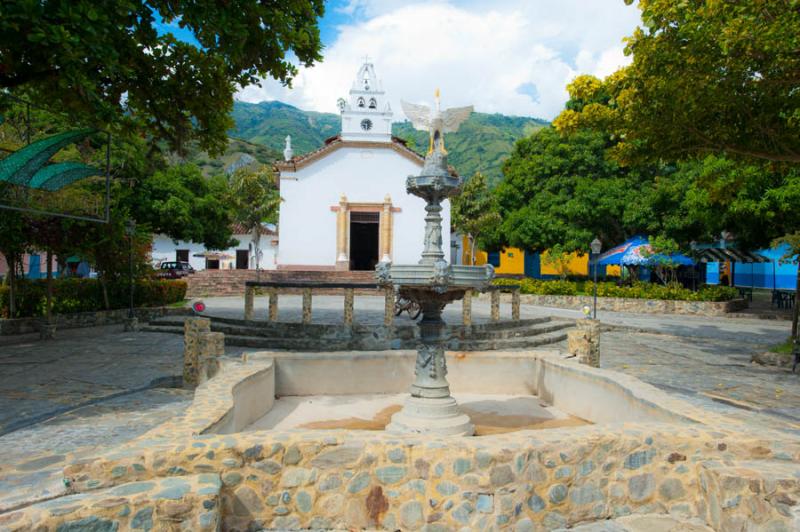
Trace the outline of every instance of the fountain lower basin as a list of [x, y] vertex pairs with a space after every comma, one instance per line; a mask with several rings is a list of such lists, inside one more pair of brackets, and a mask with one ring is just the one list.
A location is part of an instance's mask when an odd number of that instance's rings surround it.
[[[271, 410], [242, 431], [299, 429], [324, 430], [366, 430], [383, 431], [390, 422], [393, 415], [400, 411], [407, 398], [407, 393], [393, 394], [339, 395], [289, 396], [277, 398]], [[531, 395], [457, 393], [453, 395], [464, 414], [468, 416], [475, 426], [475, 436], [482, 436], [520, 431], [586, 425], [590, 422], [565, 413]]]
[[[476, 436], [519, 431], [540, 430], [581, 425], [647, 421], [691, 423], [695, 420], [682, 409], [672, 408], [670, 397], [634, 379], [610, 379], [606, 372], [578, 364], [555, 352], [450, 352], [446, 354], [449, 382], [454, 395], [478, 429]], [[315, 430], [382, 431], [407, 398], [406, 390], [413, 379], [414, 351], [376, 351], [319, 353], [268, 352], [251, 353], [243, 367], [257, 368], [238, 380], [219, 376], [231, 389], [229, 408], [224, 414], [202, 429], [203, 433], [227, 434], [263, 430]]]

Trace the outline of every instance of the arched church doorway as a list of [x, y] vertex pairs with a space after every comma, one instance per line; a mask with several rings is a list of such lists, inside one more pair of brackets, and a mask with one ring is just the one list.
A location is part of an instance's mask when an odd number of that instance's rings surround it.
[[377, 264], [379, 259], [379, 242], [380, 212], [350, 212], [350, 270], [373, 270]]

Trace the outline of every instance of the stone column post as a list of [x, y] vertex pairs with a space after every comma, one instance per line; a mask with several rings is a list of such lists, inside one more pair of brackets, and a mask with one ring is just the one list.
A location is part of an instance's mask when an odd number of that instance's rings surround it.
[[381, 232], [380, 239], [381, 246], [380, 259], [381, 262], [391, 262], [392, 227], [392, 208], [391, 197], [387, 194], [384, 199], [384, 201], [381, 216], [381, 224], [380, 228]]
[[520, 289], [515, 287], [512, 291], [512, 320], [516, 321], [520, 321], [520, 303], [521, 305], [520, 296]]
[[493, 290], [490, 292], [491, 304], [491, 321], [498, 321], [500, 318], [500, 294], [499, 290]]
[[354, 302], [354, 288], [345, 288], [344, 297], [344, 325], [348, 327], [352, 326], [353, 322]]
[[462, 322], [464, 326], [472, 326], [472, 290], [467, 290], [464, 294], [462, 302]]
[[311, 323], [312, 319], [312, 289], [308, 287], [303, 289], [302, 296], [302, 321], [305, 325]]
[[220, 332], [203, 332], [199, 334], [198, 369], [197, 384], [201, 384], [215, 375], [219, 369], [220, 363], [219, 358], [223, 356], [225, 351], [224, 334]]
[[337, 214], [337, 231], [336, 270], [349, 270], [349, 260], [347, 252], [347, 218], [348, 204], [346, 195], [342, 194], [340, 198]]
[[568, 339], [567, 348], [569, 353], [575, 355], [580, 363], [596, 367], [600, 367], [600, 356], [599, 352], [600, 332], [599, 321], [590, 319], [581, 319], [576, 321], [577, 329], [568, 333]]
[[271, 288], [269, 292], [269, 302], [268, 319], [273, 322], [278, 320], [278, 288]]
[[183, 385], [188, 388], [196, 386], [198, 382], [198, 360], [201, 347], [200, 342], [200, 336], [204, 333], [210, 333], [210, 328], [211, 322], [209, 318], [189, 317], [184, 321], [184, 348], [183, 371]]
[[244, 311], [244, 320], [253, 320], [254, 302], [254, 295], [255, 289], [251, 286], [245, 286]]
[[395, 302], [394, 291], [393, 287], [389, 286], [384, 289], [385, 302], [385, 306], [384, 321], [385, 326], [392, 326], [394, 321], [395, 313]]

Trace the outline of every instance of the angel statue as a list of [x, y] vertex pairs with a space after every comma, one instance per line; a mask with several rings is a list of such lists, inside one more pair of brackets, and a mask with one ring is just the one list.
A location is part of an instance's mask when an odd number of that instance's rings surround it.
[[435, 109], [433, 110], [426, 106], [414, 104], [401, 100], [401, 104], [405, 114], [411, 121], [415, 129], [429, 131], [430, 139], [428, 154], [437, 151], [446, 154], [443, 134], [457, 131], [459, 127], [469, 116], [473, 111], [473, 106], [453, 108], [442, 111], [440, 107], [440, 92], [438, 87], [435, 92]]

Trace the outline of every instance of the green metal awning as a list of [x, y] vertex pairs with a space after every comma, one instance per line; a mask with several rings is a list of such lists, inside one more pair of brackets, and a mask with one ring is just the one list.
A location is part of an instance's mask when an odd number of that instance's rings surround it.
[[32, 143], [18, 150], [0, 161], [0, 182], [6, 182], [12, 184], [50, 191], [56, 191], [78, 180], [94, 175], [103, 174], [99, 170], [80, 163], [58, 163], [47, 165], [48, 160], [60, 150], [69, 144], [79, 141], [96, 132], [94, 129], [82, 129], [67, 132], [48, 137]]

